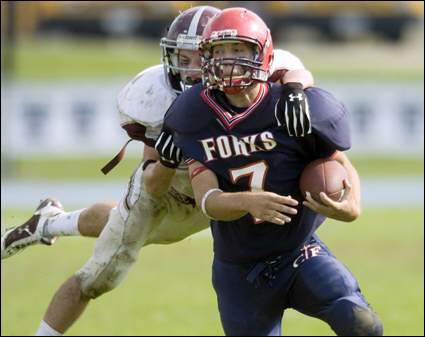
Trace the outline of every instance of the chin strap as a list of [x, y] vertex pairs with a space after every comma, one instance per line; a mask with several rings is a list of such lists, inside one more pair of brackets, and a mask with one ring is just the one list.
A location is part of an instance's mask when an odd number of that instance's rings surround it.
[[127, 145], [133, 140], [141, 141], [146, 145], [151, 147], [155, 147], [155, 140], [146, 137], [146, 128], [144, 125], [135, 122], [122, 125], [121, 126], [127, 133], [130, 138], [121, 149], [115, 157], [111, 160], [101, 169], [102, 173], [106, 175], [108, 173], [122, 160], [125, 154]]
[[127, 145], [134, 139], [129, 139], [121, 149], [116, 156], [109, 161], [101, 170], [104, 175], [108, 174], [114, 167], [118, 165], [118, 164], [123, 158], [125, 154]]

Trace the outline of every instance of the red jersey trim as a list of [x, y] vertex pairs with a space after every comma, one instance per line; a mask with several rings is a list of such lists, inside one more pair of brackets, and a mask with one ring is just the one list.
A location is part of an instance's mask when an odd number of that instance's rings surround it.
[[243, 112], [236, 115], [231, 114], [222, 107], [216, 102], [211, 94], [210, 90], [205, 89], [201, 92], [201, 96], [205, 103], [206, 103], [211, 107], [225, 127], [229, 130], [233, 129], [234, 127], [249, 116], [262, 101], [267, 94], [269, 89], [267, 84], [261, 84], [260, 90], [252, 105]]

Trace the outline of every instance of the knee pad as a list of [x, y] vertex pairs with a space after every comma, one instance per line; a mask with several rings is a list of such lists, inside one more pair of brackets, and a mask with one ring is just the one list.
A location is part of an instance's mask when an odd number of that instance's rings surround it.
[[104, 264], [99, 264], [92, 258], [76, 275], [80, 281], [82, 293], [89, 298], [94, 299], [102, 295], [103, 294], [112, 290], [122, 283], [137, 258], [138, 249], [134, 249], [130, 247], [125, 246], [119, 248], [112, 258]]
[[124, 220], [116, 209], [112, 209], [108, 221], [99, 238], [97, 239], [93, 255], [80, 271], [76, 275], [80, 281], [83, 294], [88, 297], [93, 299], [115, 288], [121, 283], [136, 260], [139, 252], [143, 244], [143, 240], [133, 240], [127, 239], [138, 232], [134, 231], [135, 223]]
[[354, 301], [345, 298], [337, 301], [333, 304], [329, 314], [330, 316], [328, 322], [337, 335], [342, 336], [383, 336], [383, 326], [381, 321], [377, 315], [373, 312], [371, 308], [366, 305], [360, 305]]

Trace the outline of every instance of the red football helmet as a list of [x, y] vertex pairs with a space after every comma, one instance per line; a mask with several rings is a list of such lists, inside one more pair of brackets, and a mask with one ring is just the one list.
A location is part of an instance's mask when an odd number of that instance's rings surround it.
[[[273, 45], [270, 30], [260, 17], [254, 13], [244, 8], [230, 8], [222, 11], [211, 19], [205, 28], [203, 34], [203, 38], [200, 45], [202, 62], [202, 77], [204, 85], [230, 93], [236, 93], [257, 81], [266, 82], [268, 78], [271, 65], [273, 58]], [[224, 42], [233, 42], [244, 42], [252, 45], [254, 50], [254, 56], [252, 59], [244, 58], [226, 58], [214, 59], [213, 54], [213, 47]], [[224, 66], [232, 66], [230, 76], [225, 77], [223, 72]], [[236, 66], [243, 70], [241, 74], [234, 76], [233, 72]]]
[[221, 11], [217, 8], [209, 6], [198, 6], [189, 9], [183, 12], [178, 16], [174, 20], [168, 29], [167, 36], [162, 38], [160, 44], [162, 51], [162, 62], [164, 66], [165, 73], [168, 83], [176, 92], [180, 93], [194, 83], [184, 83], [180, 76], [180, 71], [199, 71], [201, 77], [201, 69], [190, 69], [178, 66], [178, 54], [180, 49], [193, 50], [198, 50], [202, 37], [203, 31], [209, 20], [215, 15]]

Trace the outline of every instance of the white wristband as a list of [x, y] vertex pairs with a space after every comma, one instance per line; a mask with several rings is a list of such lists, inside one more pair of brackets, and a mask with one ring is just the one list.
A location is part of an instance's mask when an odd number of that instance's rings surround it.
[[209, 196], [214, 192], [223, 192], [222, 190], [217, 188], [213, 188], [213, 189], [208, 190], [204, 195], [202, 199], [201, 206], [202, 211], [206, 217], [207, 217], [210, 219], [215, 220], [215, 219], [209, 216], [206, 209], [206, 201]]

